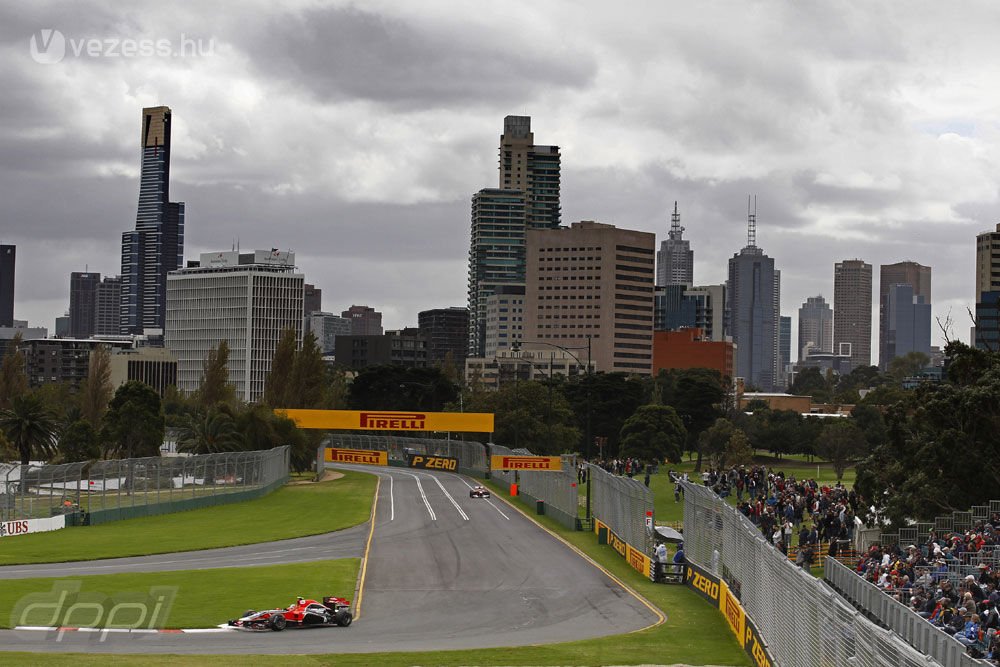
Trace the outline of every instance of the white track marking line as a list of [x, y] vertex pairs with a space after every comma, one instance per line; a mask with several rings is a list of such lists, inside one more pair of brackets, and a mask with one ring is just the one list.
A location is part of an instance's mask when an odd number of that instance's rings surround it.
[[[503, 512], [493, 503], [492, 498], [486, 500], [486, 503], [495, 509], [504, 519], [509, 521], [511, 517], [509, 517]], [[467, 482], [462, 476], [456, 474], [456, 478], [460, 480], [464, 484], [470, 489], [476, 488]]]
[[389, 473], [390, 489], [390, 521], [394, 521], [394, 501], [393, 480], [393, 476]]
[[436, 516], [431, 506], [423, 488], [420, 479], [415, 474], [409, 473], [404, 473], [410, 476], [416, 481], [419, 492], [432, 521], [436, 521]]
[[468, 515], [463, 511], [452, 495], [448, 492], [440, 481], [437, 476], [427, 474], [426, 476], [430, 477], [438, 486], [463, 518], [464, 520], [468, 521], [469, 519]]

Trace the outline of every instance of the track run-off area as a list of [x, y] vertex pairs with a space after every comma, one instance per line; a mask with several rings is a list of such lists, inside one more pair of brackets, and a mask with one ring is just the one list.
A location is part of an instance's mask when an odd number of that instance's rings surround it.
[[[548, 644], [627, 633], [662, 623], [663, 614], [569, 544], [539, 526], [501, 498], [471, 499], [468, 492], [477, 482], [457, 474], [392, 467], [337, 466], [378, 475], [379, 482], [372, 522], [334, 533], [256, 545], [142, 557], [43, 565], [0, 567], [0, 579], [74, 576], [269, 565], [341, 558], [363, 558], [359, 587], [355, 594], [355, 623], [348, 628], [320, 628], [252, 633], [221, 629], [188, 633], [165, 632], [131, 633], [63, 632], [19, 629], [0, 631], [0, 651], [204, 654], [300, 654], [454, 650]], [[275, 605], [289, 604], [296, 596], [351, 595], [351, 591], [288, 591], [288, 600], [274, 600]], [[227, 609], [225, 591], [219, 591], [219, 623], [238, 615], [242, 609]]]

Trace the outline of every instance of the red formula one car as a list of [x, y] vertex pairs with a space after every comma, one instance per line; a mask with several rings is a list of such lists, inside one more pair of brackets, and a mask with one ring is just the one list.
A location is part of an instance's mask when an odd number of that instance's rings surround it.
[[288, 627], [310, 627], [349, 626], [354, 618], [350, 610], [350, 601], [343, 598], [326, 596], [320, 603], [315, 600], [298, 597], [295, 603], [284, 609], [274, 609], [257, 611], [249, 610], [239, 618], [228, 621], [228, 625], [235, 628], [250, 630], [265, 630], [280, 631]]
[[491, 494], [489, 489], [483, 486], [474, 486], [470, 491], [470, 498], [490, 498]]

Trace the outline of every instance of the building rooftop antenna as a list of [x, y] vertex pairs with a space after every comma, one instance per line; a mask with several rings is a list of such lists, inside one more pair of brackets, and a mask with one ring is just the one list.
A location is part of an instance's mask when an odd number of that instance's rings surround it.
[[751, 196], [748, 194], [748, 247], [756, 247], [756, 196], [753, 196], [753, 204], [751, 209]]
[[678, 204], [676, 200], [674, 203], [674, 210], [671, 216], [671, 227], [669, 233], [669, 238], [672, 240], [681, 240], [682, 234], [686, 229], [680, 225], [680, 215], [678, 211]]

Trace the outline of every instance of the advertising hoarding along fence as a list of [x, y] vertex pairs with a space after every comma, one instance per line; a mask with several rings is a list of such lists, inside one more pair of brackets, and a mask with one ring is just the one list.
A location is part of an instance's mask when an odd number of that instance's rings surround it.
[[458, 469], [458, 459], [454, 457], [438, 456], [430, 456], [419, 454], [414, 454], [410, 456], [408, 463], [409, 467], [421, 469], [455, 471]]
[[653, 564], [651, 558], [640, 550], [627, 543], [606, 524], [599, 520], [595, 519], [594, 524], [594, 530], [598, 537], [599, 543], [607, 543], [628, 562], [631, 567], [647, 577], [652, 578], [653, 574]]
[[371, 465], [379, 465], [383, 466], [388, 465], [388, 457], [385, 451], [326, 448], [324, 458], [325, 462], [362, 464]]
[[403, 431], [474, 432], [492, 433], [494, 429], [494, 417], [493, 413], [368, 411], [331, 410], [275, 409], [276, 413], [286, 416], [294, 421], [300, 429], [348, 430]]
[[560, 456], [507, 455], [492, 455], [491, 460], [491, 469], [495, 471], [562, 471], [562, 462]]

